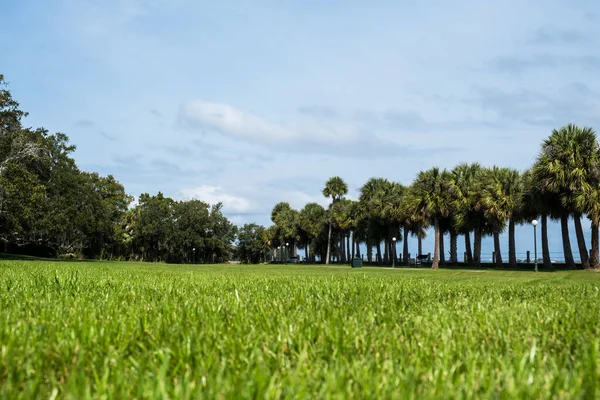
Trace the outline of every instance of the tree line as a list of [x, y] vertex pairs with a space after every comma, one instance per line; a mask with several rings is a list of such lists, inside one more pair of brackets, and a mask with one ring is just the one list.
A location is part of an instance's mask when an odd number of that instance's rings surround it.
[[141, 194], [136, 204], [132, 206], [132, 198], [112, 175], [105, 176], [81, 170], [72, 157], [75, 148], [64, 133], [51, 134], [44, 128], [30, 128], [23, 125], [27, 114], [19, 108], [19, 104], [12, 96], [2, 75], [0, 75], [0, 242], [6, 252], [52, 257], [56, 256], [176, 262], [218, 262], [230, 258], [237, 229], [222, 213], [222, 203], [211, 205], [198, 200], [176, 201], [161, 194]]
[[[464, 240], [467, 264], [480, 265], [482, 237], [492, 237], [498, 266], [504, 263], [499, 235], [508, 229], [508, 264], [516, 267], [515, 226], [536, 218], [541, 220], [542, 259], [546, 268], [551, 266], [547, 229], [549, 220], [560, 221], [565, 262], [569, 268], [576, 268], [569, 236], [569, 219], [574, 220], [579, 256], [583, 268], [600, 268], [598, 230], [600, 222], [600, 149], [594, 129], [570, 124], [555, 130], [542, 143], [539, 155], [527, 171], [501, 167], [485, 167], [477, 163], [461, 164], [450, 170], [435, 168], [420, 172], [409, 186], [374, 176], [364, 184], [356, 201], [346, 198], [349, 188], [341, 177], [331, 177], [321, 191], [330, 201], [327, 208], [313, 202], [296, 211], [285, 201], [272, 207], [270, 228], [253, 223], [237, 228], [222, 214], [222, 203], [211, 205], [199, 200], [177, 201], [162, 195], [141, 194], [136, 203], [115, 178], [81, 170], [71, 156], [75, 148], [64, 133], [51, 134], [45, 129], [24, 127], [23, 122], [28, 113], [21, 110], [0, 74], [0, 241], [6, 251], [37, 255], [176, 262], [219, 262], [233, 257], [245, 262], [263, 262], [277, 257], [277, 248], [288, 247], [294, 256], [299, 248], [307, 249], [308, 261], [345, 262], [360, 254], [361, 245], [366, 246], [368, 262], [381, 264], [409, 263], [408, 242], [411, 237], [417, 239], [419, 255], [423, 254], [422, 240], [433, 227], [434, 243], [432, 267], [458, 263], [457, 244], [460, 237]], [[591, 252], [587, 248], [581, 221], [585, 217], [591, 221]], [[403, 243], [401, 255], [397, 254], [394, 239]], [[444, 237], [447, 233], [450, 239], [447, 260]]]
[[[577, 243], [582, 269], [600, 269], [598, 232], [600, 221], [600, 149], [596, 135], [592, 128], [569, 124], [553, 131], [543, 142], [539, 154], [529, 169], [523, 172], [500, 166], [485, 167], [477, 163], [463, 163], [450, 170], [435, 167], [418, 173], [414, 181], [408, 186], [382, 178], [370, 178], [360, 189], [358, 201], [347, 199], [348, 187], [342, 178], [336, 176], [329, 179], [322, 190], [323, 195], [331, 200], [327, 209], [316, 203], [309, 203], [299, 211], [292, 209], [287, 202], [278, 203], [273, 209], [271, 217], [273, 224], [264, 234], [264, 242], [272, 251], [289, 242], [294, 255], [299, 247], [306, 249], [310, 262], [318, 257], [327, 264], [333, 259], [346, 263], [354, 256], [360, 256], [360, 244], [366, 245], [368, 261], [383, 264], [394, 262], [409, 263], [408, 240], [413, 236], [418, 242], [418, 254], [423, 255], [422, 242], [428, 229], [433, 227], [434, 241], [432, 268], [437, 268], [440, 264], [458, 264], [457, 244], [460, 237], [464, 239], [467, 265], [481, 264], [481, 245], [483, 237], [493, 237], [496, 264], [501, 267], [505, 261], [502, 257], [500, 235], [508, 229], [508, 265], [517, 268], [515, 226], [540, 218], [543, 265], [547, 268], [551, 267], [548, 239], [548, 220], [560, 221], [565, 262], [568, 268], [576, 268], [569, 236], [569, 218], [574, 221]], [[591, 252], [587, 247], [581, 222], [584, 216], [591, 221]], [[394, 239], [404, 242], [401, 257], [397, 253]], [[449, 236], [449, 259], [446, 252], [445, 233]], [[373, 249], [376, 255], [372, 261]]]

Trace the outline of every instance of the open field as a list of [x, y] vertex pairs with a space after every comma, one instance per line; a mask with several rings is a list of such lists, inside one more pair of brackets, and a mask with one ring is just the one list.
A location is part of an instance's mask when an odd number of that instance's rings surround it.
[[590, 398], [600, 396], [600, 274], [580, 271], [539, 273], [487, 271], [425, 270], [307, 266], [175, 266], [159, 264], [84, 262], [0, 261], [0, 398], [167, 398], [277, 398], [281, 397], [300, 398], [424, 398], [433, 397]]

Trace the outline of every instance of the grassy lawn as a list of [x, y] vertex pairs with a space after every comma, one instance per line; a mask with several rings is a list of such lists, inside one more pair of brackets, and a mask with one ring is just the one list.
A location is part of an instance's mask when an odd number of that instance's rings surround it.
[[513, 398], [592, 398], [600, 396], [600, 274], [580, 271], [535, 273], [518, 272], [330, 267], [322, 266], [181, 266], [129, 263], [25, 261], [4, 260], [0, 264], [0, 398], [223, 398], [450, 398], [508, 397]]

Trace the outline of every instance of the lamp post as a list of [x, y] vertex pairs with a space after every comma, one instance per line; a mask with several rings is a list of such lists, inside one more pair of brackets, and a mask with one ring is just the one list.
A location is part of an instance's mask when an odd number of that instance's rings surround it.
[[280, 263], [282, 261], [281, 252], [281, 246], [278, 246], [277, 258]]
[[288, 263], [289, 259], [289, 244], [290, 243], [286, 242], [285, 261], [286, 265]]
[[531, 223], [533, 225], [534, 229], [534, 258], [535, 272], [538, 272], [538, 268], [537, 249], [537, 235], [536, 230], [537, 230], [538, 221], [534, 219]]
[[396, 249], [396, 242], [397, 238], [396, 237], [392, 237], [393, 247], [391, 257], [392, 255], [392, 268], [395, 268]]
[[196, 250], [194, 246], [193, 251], [193, 258], [192, 263], [195, 264], [195, 250]]

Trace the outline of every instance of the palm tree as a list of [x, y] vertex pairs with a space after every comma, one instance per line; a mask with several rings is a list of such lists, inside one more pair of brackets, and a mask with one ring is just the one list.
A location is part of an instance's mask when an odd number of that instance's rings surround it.
[[586, 211], [585, 212], [591, 220], [591, 243], [590, 266], [591, 269], [600, 269], [599, 244], [600, 211], [600, 181], [586, 190], [577, 192], [576, 198], [577, 206]]
[[520, 216], [520, 223], [528, 223], [534, 219], [539, 218], [541, 222], [542, 255], [544, 268], [552, 268], [549, 249], [548, 234], [548, 218], [559, 220], [560, 216], [555, 210], [562, 208], [560, 204], [555, 205], [557, 197], [550, 194], [541, 192], [534, 176], [533, 170], [529, 168], [522, 176], [523, 185], [522, 206]]
[[589, 188], [596, 166], [594, 162], [598, 147], [597, 139], [594, 130], [587, 127], [581, 128], [573, 124], [569, 124], [557, 130], [553, 130], [551, 135], [543, 142], [542, 149], [534, 167], [535, 179], [542, 193], [550, 193], [558, 196], [563, 207], [561, 218], [561, 226], [563, 234], [563, 243], [566, 264], [570, 267], [575, 267], [568, 234], [568, 217], [573, 215], [581, 261], [584, 268], [590, 268], [589, 258], [581, 224], [582, 209], [578, 207], [577, 192], [585, 193]]
[[[454, 217], [454, 226], [456, 231], [464, 235], [467, 264], [471, 265], [480, 263], [481, 239], [483, 232], [483, 217], [482, 213], [476, 210], [476, 205], [479, 199], [482, 181], [481, 177], [484, 170], [479, 163], [468, 164], [463, 163], [454, 168], [452, 172], [452, 180], [456, 190], [453, 201]], [[471, 247], [470, 233], [474, 231], [475, 235], [473, 247]]]
[[485, 179], [486, 183], [483, 187], [481, 194], [481, 204], [485, 215], [493, 229], [496, 259], [496, 263], [500, 268], [502, 265], [502, 261], [499, 238], [499, 234], [505, 229], [507, 219], [509, 223], [509, 262], [512, 267], [517, 267], [515, 243], [515, 222], [521, 206], [522, 187], [522, 183], [519, 172], [514, 169], [493, 167], [486, 175]]
[[326, 215], [326, 210], [320, 205], [316, 203], [307, 203], [299, 213], [298, 220], [299, 229], [301, 232], [301, 236], [304, 240], [304, 245], [307, 261], [311, 261], [310, 249], [315, 240], [324, 232], [324, 223]]
[[432, 268], [436, 270], [439, 266], [440, 232], [440, 219], [448, 216], [451, 209], [451, 203], [445, 193], [454, 190], [448, 171], [442, 171], [438, 168], [433, 168], [424, 172], [420, 172], [410, 188], [406, 196], [405, 205], [413, 214], [426, 216], [428, 219], [433, 221], [434, 229], [434, 250]]
[[[377, 253], [377, 260], [380, 264], [384, 261], [382, 256], [381, 245], [382, 240], [388, 236], [387, 228], [384, 221], [385, 198], [387, 192], [389, 192], [391, 183], [387, 179], [381, 178], [370, 178], [360, 189], [359, 201], [368, 221], [368, 247], [375, 244]], [[388, 254], [386, 253], [386, 259]]]
[[[348, 187], [346, 183], [338, 176], [334, 176], [327, 181], [322, 191], [323, 195], [328, 198], [331, 198], [332, 200], [330, 207], [336, 202], [346, 195], [348, 191]], [[326, 264], [329, 264], [330, 260], [331, 237], [332, 231], [332, 225], [333, 221], [330, 215], [329, 220], [329, 229], [328, 234], [327, 245]]]
[[[404, 240], [403, 261], [408, 255], [408, 245], [407, 241], [408, 235], [408, 230], [407, 217], [404, 211], [403, 203], [406, 191], [406, 187], [396, 182], [390, 182], [389, 189], [385, 195], [382, 215], [385, 221], [388, 223], [391, 236], [389, 240], [391, 250], [390, 253], [394, 260], [398, 260], [396, 247], [392, 238], [395, 237], [399, 240]], [[400, 233], [400, 225], [404, 225], [404, 233]]]

